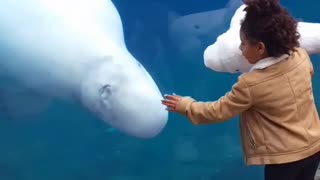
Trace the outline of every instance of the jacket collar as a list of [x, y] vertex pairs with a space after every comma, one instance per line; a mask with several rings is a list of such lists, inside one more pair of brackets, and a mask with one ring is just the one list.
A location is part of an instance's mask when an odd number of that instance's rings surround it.
[[252, 66], [252, 67], [249, 72], [253, 71], [254, 70], [260, 69], [264, 69], [283, 60], [287, 59], [290, 56], [286, 54], [285, 54], [281, 56], [276, 58], [274, 57], [269, 57], [262, 59]]

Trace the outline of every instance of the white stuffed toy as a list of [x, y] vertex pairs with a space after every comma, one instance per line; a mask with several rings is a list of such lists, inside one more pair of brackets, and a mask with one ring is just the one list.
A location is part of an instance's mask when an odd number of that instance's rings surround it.
[[[204, 52], [204, 62], [206, 67], [218, 72], [235, 73], [243, 73], [248, 72], [253, 65], [248, 63], [246, 59], [243, 57], [239, 48], [240, 42], [240, 37], [239, 33], [240, 29], [240, 24], [241, 20], [245, 17], [245, 11], [243, 11], [246, 5], [241, 5], [236, 11], [233, 17], [232, 17], [229, 30], [219, 36], [218, 37], [215, 43], [207, 47]], [[313, 54], [320, 53], [320, 23], [316, 23], [298, 22], [298, 31], [301, 35], [299, 40], [300, 46], [306, 50], [309, 54]]]

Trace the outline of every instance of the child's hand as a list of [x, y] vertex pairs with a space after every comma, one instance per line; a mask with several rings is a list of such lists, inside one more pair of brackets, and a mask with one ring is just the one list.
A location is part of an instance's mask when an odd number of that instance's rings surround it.
[[177, 112], [176, 108], [178, 103], [182, 98], [183, 97], [174, 94], [172, 95], [166, 95], [168, 94], [164, 95], [165, 98], [166, 99], [162, 100], [162, 104], [168, 107], [165, 109], [168, 110], [170, 112]]

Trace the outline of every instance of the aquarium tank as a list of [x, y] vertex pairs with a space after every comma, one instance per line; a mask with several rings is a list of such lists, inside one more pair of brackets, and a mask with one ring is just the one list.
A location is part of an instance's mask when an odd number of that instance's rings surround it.
[[[231, 180], [235, 179], [256, 180], [263, 180], [263, 166], [247, 166], [244, 161], [240, 139], [239, 122], [239, 116], [224, 123], [196, 126], [191, 123], [186, 117], [176, 114], [169, 113], [167, 123], [159, 134], [151, 138], [141, 138], [129, 135], [107, 123], [83, 108], [77, 101], [67, 101], [57, 98], [40, 98], [36, 94], [24, 90], [28, 87], [12, 85], [12, 79], [3, 71], [0, 76], [0, 180], [186, 180]], [[158, 87], [162, 95], [174, 93], [185, 96], [190, 96], [201, 101], [214, 101], [228, 92], [236, 81], [240, 73], [215, 72], [204, 65], [203, 53], [206, 47], [214, 43], [217, 37], [229, 29], [231, 19], [238, 7], [242, 4], [242, 0], [135, 0], [111, 0], [121, 18], [124, 42], [128, 50], [148, 72]], [[282, 4], [287, 7], [292, 15], [300, 21], [320, 23], [319, 9], [320, 1], [316, 0], [293, 1], [289, 0], [281, 0]], [[37, 0], [23, 0], [25, 5], [15, 9], [16, 13], [11, 11], [11, 16], [4, 16], [5, 8], [0, 11], [0, 33], [4, 24], [17, 20], [26, 28], [38, 28], [27, 21], [19, 20], [14, 14], [32, 7], [32, 2]], [[320, 55], [315, 54], [311, 55], [315, 71], [315, 75], [313, 79], [316, 103], [318, 107], [320, 100]], [[1, 65], [6, 64], [8, 51], [0, 41]], [[77, 3], [67, 3], [75, 0], [58, 1], [68, 10], [72, 12]], [[137, 106], [142, 113], [147, 113], [148, 109], [132, 101], [132, 106]], [[26, 67], [29, 65], [18, 61], [12, 67]], [[0, 0], [0, 6], [7, 5], [14, 2], [7, 0]], [[0, 40], [6, 39], [6, 34], [2, 33]], [[31, 77], [32, 82], [41, 77]], [[61, 91], [53, 87], [49, 87], [53, 91]], [[110, 30], [119, 33], [119, 29]], [[70, 97], [79, 96], [73, 93]], [[46, 13], [40, 10], [36, 13]], [[28, 76], [28, 71], [22, 76]], [[22, 32], [24, 28], [18, 28]], [[111, 27], [117, 28], [116, 24]], [[30, 51], [35, 50], [30, 47]], [[19, 58], [19, 54], [14, 54]]]

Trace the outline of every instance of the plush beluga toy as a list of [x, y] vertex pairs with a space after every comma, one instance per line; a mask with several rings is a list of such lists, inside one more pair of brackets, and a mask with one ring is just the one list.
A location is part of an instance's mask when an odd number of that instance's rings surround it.
[[[239, 34], [240, 28], [240, 24], [241, 20], [245, 17], [245, 11], [243, 11], [246, 5], [241, 5], [236, 11], [234, 15], [231, 20], [230, 27], [226, 32], [220, 35], [214, 43], [206, 48], [204, 52], [204, 62], [205, 66], [213, 70], [218, 72], [235, 73], [243, 73], [248, 72], [253, 65], [248, 63], [246, 59], [243, 57], [239, 48], [240, 42], [240, 38]], [[320, 23], [298, 22], [298, 31], [301, 35], [299, 40], [300, 46], [306, 50], [309, 54], [313, 54], [320, 53]]]

